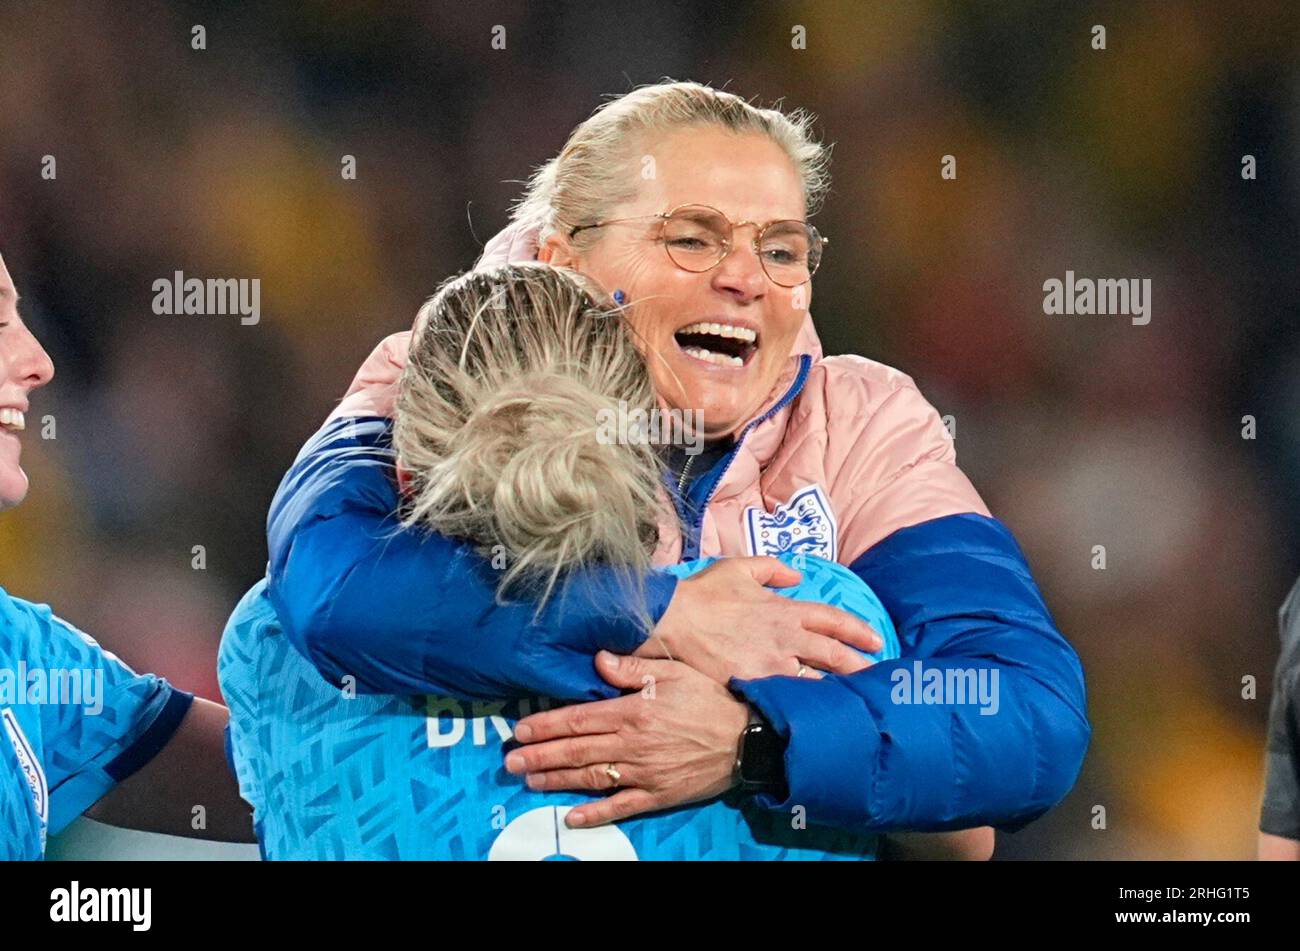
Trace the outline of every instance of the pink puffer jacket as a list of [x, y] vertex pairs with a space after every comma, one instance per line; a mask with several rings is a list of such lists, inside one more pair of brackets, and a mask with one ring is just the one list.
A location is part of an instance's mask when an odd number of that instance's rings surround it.
[[[978, 494], [956, 463], [954, 444], [936, 412], [906, 374], [878, 362], [854, 355], [824, 357], [809, 313], [787, 366], [758, 414], [740, 431], [739, 449], [710, 495], [699, 530], [700, 556], [776, 555], [798, 542], [802, 551], [847, 565], [895, 530], [939, 517], [964, 513], [990, 515]], [[332, 417], [392, 414], [397, 384], [409, 349], [409, 331], [388, 336], [364, 363]], [[477, 267], [536, 259], [536, 233], [510, 227], [498, 234], [486, 247]], [[662, 523], [655, 564], [673, 564], [682, 559], [682, 527], [668, 517]]]

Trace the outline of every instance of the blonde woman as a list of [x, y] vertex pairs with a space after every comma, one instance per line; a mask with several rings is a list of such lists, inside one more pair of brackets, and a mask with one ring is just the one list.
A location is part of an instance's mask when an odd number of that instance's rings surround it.
[[[810, 220], [828, 191], [827, 150], [813, 138], [807, 114], [767, 109], [700, 84], [665, 82], [612, 99], [574, 129], [561, 152], [536, 173], [509, 229], [489, 245], [488, 262], [534, 258], [577, 270], [630, 305], [658, 398], [671, 409], [703, 413], [704, 453], [672, 456], [670, 488], [677, 515], [661, 527], [661, 550], [676, 559], [731, 555], [686, 580], [652, 572], [643, 579], [644, 600], [632, 602], [603, 565], [573, 573], [564, 602], [554, 600], [536, 617], [528, 606], [498, 607], [490, 561], [450, 539], [390, 530], [396, 492], [377, 462], [391, 452], [388, 418], [406, 344], [391, 337], [368, 362], [334, 418], [310, 443], [282, 484], [269, 518], [270, 594], [291, 641], [327, 679], [375, 692], [448, 692], [487, 697], [540, 693], [594, 700], [525, 718], [514, 731], [523, 745], [505, 763], [539, 789], [619, 790], [568, 813], [568, 827], [604, 823], [697, 800], [731, 781], [741, 737], [725, 734], [755, 711], [779, 739], [779, 772], [753, 801], [785, 816], [797, 807], [818, 823], [859, 832], [1022, 826], [1062, 799], [1075, 782], [1090, 735], [1079, 658], [1057, 629], [1019, 548], [956, 465], [953, 440], [909, 376], [863, 356], [824, 356], [810, 316], [814, 272], [830, 250]], [[779, 598], [770, 587], [796, 578], [772, 556], [790, 550], [792, 522], [805, 527], [810, 552], [849, 569], [877, 592], [897, 627], [904, 657], [853, 670], [853, 619], [843, 612]], [[653, 677], [659, 700], [649, 712], [617, 694]], [[994, 687], [986, 704], [948, 690], [949, 684], [978, 681]], [[929, 701], [907, 685], [933, 679], [945, 687]], [[833, 676], [796, 677], [813, 668]]]
[[[249, 809], [240, 799], [222, 753], [227, 709], [178, 689], [154, 674], [135, 672], [85, 633], [53, 613], [48, 605], [17, 598], [0, 587], [0, 861], [43, 859], [47, 840], [82, 814], [111, 825], [181, 836], [239, 842], [252, 841]], [[22, 503], [28, 493], [28, 477], [21, 464], [22, 438], [33, 392], [51, 382], [54, 364], [18, 313], [18, 295], [4, 261], [0, 256], [0, 512]], [[195, 829], [195, 806], [203, 809], [207, 823]]]
[[[656, 406], [650, 375], [621, 309], [592, 282], [576, 273], [534, 264], [485, 270], [450, 280], [420, 313], [399, 392], [394, 435], [404, 524], [468, 542], [499, 565], [498, 594], [544, 607], [552, 597], [562, 598], [574, 569], [601, 564], [622, 575], [634, 600], [637, 581], [659, 560], [677, 578], [691, 577], [715, 559], [678, 564], [656, 552], [665, 506], [662, 448], [646, 438], [610, 439], [601, 421], [610, 413], [649, 412]], [[877, 837], [786, 822], [743, 801], [729, 785], [699, 804], [601, 829], [569, 830], [559, 820], [591, 795], [539, 792], [499, 768], [519, 717], [555, 704], [555, 697], [505, 698], [490, 706], [452, 697], [384, 698], [346, 696], [327, 684], [289, 644], [262, 585], [236, 609], [223, 642], [220, 667], [224, 692], [232, 705], [231, 751], [245, 796], [254, 805], [260, 841], [267, 858], [543, 858], [559, 853], [576, 858], [706, 859], [871, 858], [879, 851]], [[883, 649], [854, 665], [899, 654], [892, 623], [871, 589], [840, 565], [795, 553], [781, 556], [802, 578], [778, 593], [791, 600], [838, 605], [879, 632]], [[961, 856], [978, 845], [978, 832], [913, 838], [901, 844], [912, 853]]]

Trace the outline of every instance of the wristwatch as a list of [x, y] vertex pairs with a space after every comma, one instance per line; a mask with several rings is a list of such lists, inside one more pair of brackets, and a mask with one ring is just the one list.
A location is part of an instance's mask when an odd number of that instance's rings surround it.
[[784, 762], [787, 740], [778, 733], [756, 708], [751, 707], [749, 722], [740, 738], [736, 766], [740, 791], [751, 794], [768, 793], [782, 799], [786, 798], [786, 779]]

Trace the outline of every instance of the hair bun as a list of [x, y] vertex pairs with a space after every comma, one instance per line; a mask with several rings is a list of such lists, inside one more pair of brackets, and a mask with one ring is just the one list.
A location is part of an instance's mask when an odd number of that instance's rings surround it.
[[397, 402], [394, 444], [413, 485], [405, 518], [446, 536], [468, 539], [504, 573], [500, 587], [543, 585], [542, 604], [558, 578], [573, 568], [601, 562], [627, 570], [630, 577], [648, 570], [657, 535], [663, 461], [650, 443], [620, 443], [608, 437], [607, 414], [655, 406], [648, 370], [615, 308], [574, 273], [537, 265], [513, 265], [448, 281], [421, 312]]

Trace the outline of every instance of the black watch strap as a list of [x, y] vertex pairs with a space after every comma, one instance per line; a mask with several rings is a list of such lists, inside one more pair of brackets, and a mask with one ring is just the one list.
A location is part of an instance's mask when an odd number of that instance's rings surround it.
[[740, 791], [748, 793], [767, 793], [786, 799], [786, 778], [784, 761], [787, 742], [756, 709], [751, 708], [750, 721], [741, 736], [737, 759], [737, 772]]

